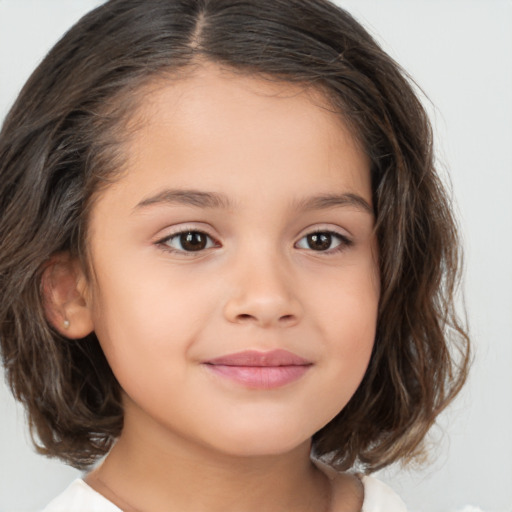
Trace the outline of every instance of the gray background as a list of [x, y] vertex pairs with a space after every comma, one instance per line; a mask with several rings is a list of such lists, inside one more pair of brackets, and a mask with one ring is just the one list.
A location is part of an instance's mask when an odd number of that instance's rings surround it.
[[[512, 204], [510, 200], [512, 189], [512, 0], [338, 0], [339, 4], [353, 13], [417, 81], [435, 106], [428, 104], [436, 131], [437, 151], [440, 167], [449, 170], [466, 249], [466, 304], [476, 351], [471, 379], [463, 394], [441, 419], [432, 436], [431, 464], [423, 468], [404, 470], [393, 468], [382, 475], [403, 496], [411, 511], [434, 512], [462, 510], [468, 504], [488, 512], [512, 512]], [[0, 121], [34, 67], [65, 30], [83, 14], [100, 2], [96, 0], [0, 0]], [[34, 454], [28, 439], [23, 412], [14, 402], [5, 386], [0, 382], [0, 512], [33, 511], [41, 507], [80, 473], [55, 461], [47, 460]]]

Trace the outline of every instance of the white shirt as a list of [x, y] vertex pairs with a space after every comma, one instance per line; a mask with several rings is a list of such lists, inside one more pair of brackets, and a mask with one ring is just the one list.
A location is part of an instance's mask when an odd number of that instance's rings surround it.
[[[60, 495], [51, 502], [42, 512], [123, 512], [118, 507], [90, 487], [81, 479], [77, 479], [71, 483], [69, 487]], [[406, 512], [405, 506], [401, 499], [386, 485], [373, 477], [365, 476], [361, 478], [364, 488], [364, 500], [361, 512]]]

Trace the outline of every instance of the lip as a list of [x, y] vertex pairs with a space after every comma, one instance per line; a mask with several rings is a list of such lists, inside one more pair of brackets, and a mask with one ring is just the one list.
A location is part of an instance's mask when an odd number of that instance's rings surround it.
[[271, 389], [281, 387], [291, 383], [299, 379], [312, 367], [313, 363], [295, 354], [285, 350], [277, 350], [262, 352], [251, 350], [218, 357], [204, 362], [204, 366], [213, 373], [221, 377], [226, 378], [251, 389]]

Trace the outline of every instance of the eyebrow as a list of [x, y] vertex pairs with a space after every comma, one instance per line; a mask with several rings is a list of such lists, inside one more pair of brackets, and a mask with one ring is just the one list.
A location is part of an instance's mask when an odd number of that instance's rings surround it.
[[[227, 196], [221, 193], [200, 191], [196, 190], [166, 189], [154, 195], [144, 199], [137, 204], [134, 210], [142, 209], [154, 205], [173, 205], [173, 204], [215, 209], [227, 209], [232, 207], [232, 203]], [[362, 211], [373, 215], [373, 209], [370, 205], [364, 198], [357, 194], [351, 193], [346, 193], [342, 194], [323, 194], [303, 199], [293, 203], [296, 210], [320, 210], [343, 206], [350, 206]]]
[[217, 193], [194, 190], [183, 190], [167, 189], [143, 200], [136, 205], [135, 210], [154, 205], [167, 204], [173, 204], [193, 206], [203, 208], [222, 208], [226, 209], [230, 207], [231, 203], [225, 195]]
[[350, 206], [369, 214], [373, 215], [374, 211], [372, 207], [362, 196], [352, 193], [345, 193], [343, 194], [324, 194], [303, 199], [296, 204], [297, 209], [308, 210], [320, 210], [343, 206]]

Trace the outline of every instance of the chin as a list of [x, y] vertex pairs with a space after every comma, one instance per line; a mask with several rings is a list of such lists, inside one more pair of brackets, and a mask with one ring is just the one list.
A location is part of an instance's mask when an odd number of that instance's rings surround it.
[[217, 438], [216, 448], [230, 456], [241, 457], [256, 457], [277, 456], [289, 453], [301, 447], [309, 451], [311, 443], [311, 435], [297, 432], [284, 431], [280, 432], [272, 431], [263, 431], [241, 432], [231, 429], [225, 433], [224, 442], [221, 446]]

